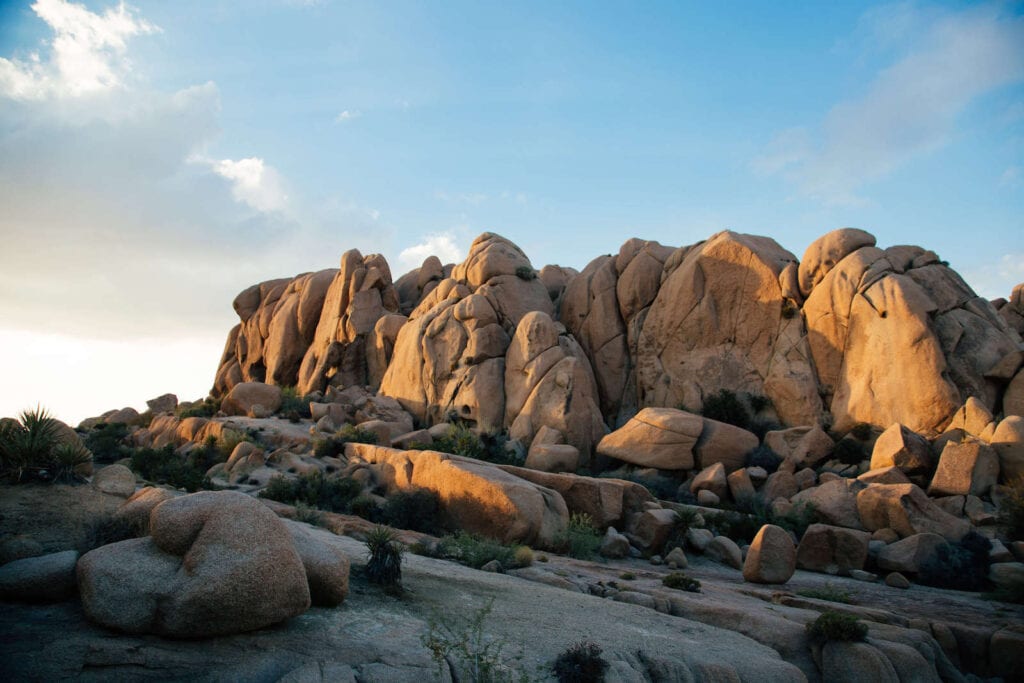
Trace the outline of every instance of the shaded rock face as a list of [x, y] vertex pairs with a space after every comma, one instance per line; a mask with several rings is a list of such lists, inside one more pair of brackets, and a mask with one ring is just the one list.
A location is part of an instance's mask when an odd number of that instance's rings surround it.
[[803, 311], [821, 390], [837, 431], [847, 431], [860, 421], [886, 427], [898, 422], [911, 430], [931, 437], [940, 432], [968, 396], [976, 396], [991, 410], [1000, 393], [998, 383], [984, 375], [1018, 347], [1020, 339], [987, 301], [977, 296], [957, 274], [941, 262], [935, 254], [919, 247], [899, 246], [883, 250], [867, 243], [862, 232], [835, 231], [820, 238], [808, 248], [808, 253], [828, 253], [832, 267], [811, 267], [807, 254], [802, 268], [815, 272], [805, 280], [810, 287]]

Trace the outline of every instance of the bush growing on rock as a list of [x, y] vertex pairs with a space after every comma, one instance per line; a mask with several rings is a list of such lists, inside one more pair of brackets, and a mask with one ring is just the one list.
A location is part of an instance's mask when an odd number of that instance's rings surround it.
[[573, 513], [570, 518], [566, 530], [560, 539], [559, 545], [563, 546], [571, 557], [579, 559], [591, 559], [596, 555], [601, 545], [602, 536], [588, 513]]
[[175, 452], [173, 446], [169, 445], [161, 449], [143, 448], [135, 450], [132, 454], [130, 468], [147, 480], [159, 484], [166, 484], [192, 492], [214, 487], [206, 477], [207, 469], [224, 460], [215, 445], [207, 444], [193, 449], [185, 457]]
[[504, 653], [509, 643], [502, 639], [490, 637], [485, 633], [484, 624], [493, 609], [493, 597], [485, 606], [478, 610], [468, 620], [445, 614], [435, 614], [428, 622], [428, 629], [420, 641], [431, 653], [431, 657], [437, 665], [439, 678], [451, 667], [457, 668], [460, 674], [473, 683], [509, 683], [530, 680], [526, 673], [508, 660]]
[[414, 444], [409, 447], [418, 450], [430, 450], [482, 460], [496, 464], [521, 465], [522, 463], [511, 457], [505, 450], [506, 436], [502, 434], [496, 435], [478, 435], [467, 425], [463, 423], [455, 423], [446, 435], [435, 438], [430, 445]]
[[389, 496], [383, 510], [383, 517], [385, 522], [392, 527], [432, 534], [438, 534], [443, 528], [442, 520], [443, 512], [439, 495], [432, 490], [417, 488], [404, 491], [399, 491]]
[[823, 644], [829, 641], [862, 641], [867, 637], [868, 627], [853, 616], [833, 611], [826, 611], [813, 621], [807, 624], [806, 631], [812, 641]]
[[671, 589], [682, 590], [696, 593], [701, 591], [701, 585], [700, 581], [689, 576], [682, 572], [672, 572], [664, 577], [662, 580], [663, 585]]
[[957, 543], [944, 543], [936, 548], [934, 554], [921, 563], [918, 580], [923, 584], [935, 587], [972, 591], [979, 591], [986, 585], [990, 562], [989, 552], [990, 546], [989, 540], [976, 532], [970, 532]]
[[433, 553], [437, 557], [454, 560], [473, 568], [478, 569], [495, 560], [504, 568], [516, 566], [515, 559], [516, 549], [493, 539], [479, 536], [460, 530], [457, 534], [445, 536], [438, 543]]
[[392, 530], [383, 526], [377, 526], [367, 535], [366, 544], [369, 556], [366, 568], [366, 576], [369, 581], [393, 589], [400, 588], [401, 582], [401, 563], [403, 548]]
[[301, 419], [309, 419], [312, 417], [309, 405], [310, 401], [308, 396], [300, 395], [295, 386], [284, 386], [281, 391], [281, 404], [277, 413], [293, 422], [297, 422]]
[[289, 478], [281, 475], [273, 477], [266, 488], [259, 492], [260, 497], [284, 503], [293, 504], [301, 503], [310, 507], [337, 513], [348, 513], [352, 503], [362, 491], [362, 485], [353, 479], [336, 477], [328, 478], [320, 470], [314, 470], [294, 478]]
[[853, 604], [854, 601], [851, 593], [833, 585], [826, 583], [825, 587], [801, 589], [797, 591], [797, 595], [809, 598], [845, 604]]
[[515, 275], [520, 279], [526, 281], [537, 279], [537, 273], [531, 266], [521, 265], [515, 269]]
[[333, 435], [315, 441], [313, 447], [314, 456], [318, 458], [329, 457], [337, 457], [343, 455], [345, 444], [354, 443], [377, 444], [377, 436], [373, 432], [351, 425], [345, 425]]
[[111, 463], [131, 455], [131, 448], [125, 444], [128, 433], [128, 426], [122, 423], [115, 423], [111, 424], [99, 423], [88, 433], [84, 440], [86, 448], [91, 451], [95, 462], [102, 463]]
[[560, 683], [598, 683], [605, 680], [605, 673], [609, 666], [608, 662], [601, 657], [603, 650], [596, 644], [589, 641], [578, 641], [559, 654], [552, 666], [556, 677]]
[[177, 418], [182, 419], [193, 417], [198, 417], [209, 418], [215, 416], [220, 409], [221, 399], [208, 396], [201, 401], [190, 403], [179, 404], [175, 412]]
[[123, 515], [117, 515], [108, 513], [90, 521], [87, 525], [81, 545], [77, 548], [82, 555], [93, 549], [132, 538], [144, 536], [148, 533], [148, 523], [143, 523], [139, 519]]
[[736, 426], [745, 429], [749, 429], [753, 416], [750, 409], [739, 397], [734, 391], [723, 389], [718, 392], [705, 397], [701, 413], [704, 417]]

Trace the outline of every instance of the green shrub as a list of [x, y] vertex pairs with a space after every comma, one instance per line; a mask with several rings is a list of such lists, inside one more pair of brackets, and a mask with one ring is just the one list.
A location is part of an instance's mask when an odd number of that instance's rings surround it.
[[259, 493], [260, 497], [291, 504], [301, 503], [317, 509], [340, 513], [349, 513], [351, 503], [362, 491], [362, 484], [350, 478], [327, 477], [318, 469], [292, 479], [280, 475], [273, 477], [265, 488]]
[[513, 566], [515, 561], [515, 549], [496, 540], [469, 533], [463, 530], [456, 534], [443, 537], [438, 543], [435, 552], [440, 557], [454, 560], [477, 569], [496, 559], [503, 568]]
[[601, 544], [602, 538], [600, 533], [589, 514], [583, 513], [572, 513], [565, 532], [558, 538], [559, 544], [571, 557], [579, 559], [590, 559], [596, 556]]
[[1003, 526], [1008, 541], [1024, 541], [1024, 476], [1013, 481], [1000, 501], [999, 510], [999, 524]]
[[373, 497], [364, 493], [358, 495], [349, 503], [347, 513], [361, 517], [377, 524], [383, 524], [388, 523], [383, 509]]
[[285, 386], [281, 388], [282, 398], [281, 404], [278, 413], [289, 418], [294, 413], [297, 418], [311, 419], [310, 403], [309, 396], [302, 396], [298, 394], [296, 387], [292, 386]]
[[802, 589], [797, 591], [797, 595], [809, 598], [828, 601], [845, 604], [853, 604], [854, 602], [852, 594], [842, 589], [827, 583], [824, 587]]
[[777, 471], [783, 459], [769, 447], [765, 445], [760, 445], [750, 451], [745, 456], [745, 467], [760, 467], [766, 470], [770, 474]]
[[324, 527], [326, 523], [323, 513], [315, 508], [312, 508], [300, 502], [295, 505], [295, 513], [294, 520], [316, 526]]
[[401, 585], [401, 563], [403, 551], [403, 546], [397, 539], [393, 531], [385, 526], [377, 526], [367, 536], [366, 543], [368, 554], [368, 562], [365, 570], [367, 578], [370, 582], [385, 586], [390, 589], [399, 589]]
[[99, 547], [129, 539], [144, 536], [148, 533], [148, 523], [139, 523], [126, 516], [119, 516], [112, 513], [107, 513], [89, 521], [81, 543], [76, 549], [82, 554]]
[[663, 585], [669, 588], [674, 589], [697, 593], [701, 591], [701, 582], [689, 576], [682, 572], [673, 572], [663, 577], [662, 581]]
[[937, 547], [934, 553], [920, 564], [918, 580], [922, 584], [935, 587], [969, 591], [980, 591], [986, 586], [990, 562], [989, 552], [991, 544], [988, 539], [973, 531], [954, 544], [945, 543]]
[[554, 674], [560, 683], [598, 683], [604, 680], [609, 663], [601, 657], [602, 649], [595, 643], [588, 641], [578, 641], [559, 654], [553, 665]]
[[534, 556], [532, 549], [528, 546], [523, 545], [515, 548], [513, 556], [513, 564], [515, 567], [522, 568], [530, 566], [533, 564]]
[[735, 392], [723, 389], [718, 392], [705, 397], [701, 414], [705, 417], [721, 422], [731, 424], [748, 430], [753, 415], [745, 403], [739, 398]]
[[734, 510], [720, 513], [708, 521], [719, 533], [735, 541], [751, 542], [756, 535], [765, 524], [772, 524], [795, 533], [798, 539], [802, 538], [808, 527], [816, 521], [817, 514], [813, 504], [795, 505], [788, 513], [780, 515], [773, 512], [770, 504], [755, 496], [742, 497], [734, 503]]
[[327, 457], [338, 457], [344, 454], [344, 448], [347, 443], [354, 443], [377, 444], [377, 437], [374, 432], [351, 425], [345, 425], [333, 435], [314, 442], [314, 456], [318, 458]]
[[866, 457], [866, 451], [864, 445], [855, 439], [843, 438], [837, 443], [832, 456], [840, 461], [839, 462], [845, 465], [859, 465]]
[[525, 265], [521, 265], [516, 268], [515, 273], [516, 276], [521, 279], [527, 281], [533, 280], [537, 278], [537, 273], [532, 267]]
[[54, 457], [54, 452], [60, 441], [60, 425], [44, 408], [38, 408], [22, 412], [18, 421], [7, 419], [0, 420], [0, 476], [3, 480], [14, 483], [26, 481], [52, 481], [51, 473]]
[[218, 449], [222, 458], [225, 463], [234, 450], [240, 443], [247, 442], [254, 443], [254, 439], [247, 433], [232, 429], [224, 429], [220, 438], [214, 441], [214, 444]]
[[204, 400], [187, 405], [179, 405], [175, 412], [176, 416], [180, 419], [184, 419], [192, 417], [198, 417], [209, 418], [215, 416], [220, 409], [221, 403], [221, 399], [207, 396]]
[[132, 451], [130, 468], [148, 481], [160, 484], [166, 484], [191, 492], [214, 487], [206, 477], [206, 472], [214, 465], [223, 460], [218, 449], [209, 442], [203, 446], [194, 448], [185, 456], [176, 454], [172, 445], [168, 445], [161, 449], [143, 448]]
[[84, 440], [86, 448], [92, 452], [95, 463], [111, 463], [123, 458], [130, 456], [131, 450], [126, 441], [128, 434], [128, 426], [120, 423], [112, 424], [99, 423], [87, 435]]
[[632, 482], [640, 485], [647, 489], [654, 497], [661, 500], [676, 501], [679, 487], [679, 482], [669, 477], [655, 474], [651, 475], [642, 475], [635, 472], [629, 472], [622, 469], [599, 473], [598, 478], [606, 478], [619, 479]]
[[389, 496], [383, 511], [383, 518], [386, 523], [393, 527], [412, 530], [435, 535], [440, 532], [443, 526], [442, 521], [443, 512], [439, 495], [433, 491], [421, 488], [399, 491]]
[[811, 640], [820, 643], [831, 641], [862, 641], [867, 637], [868, 627], [853, 616], [833, 611], [825, 611], [816, 620], [807, 624], [806, 631]]
[[619, 575], [619, 579], [624, 580], [631, 581], [636, 579], [636, 575], [631, 572], [624, 572]]

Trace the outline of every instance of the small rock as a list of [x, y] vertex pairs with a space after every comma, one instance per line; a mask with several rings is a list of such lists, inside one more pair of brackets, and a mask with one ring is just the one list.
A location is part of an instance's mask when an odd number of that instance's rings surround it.
[[752, 482], [756, 486], [762, 483], [767, 479], [768, 475], [767, 471], [762, 467], [758, 466], [754, 466], [746, 469], [748, 475]]
[[714, 538], [713, 534], [708, 529], [694, 528], [689, 528], [686, 533], [686, 543], [699, 552], [703, 553]]
[[877, 580], [877, 575], [868, 571], [857, 569], [849, 570], [849, 576], [855, 580], [867, 582], [873, 582]]
[[989, 554], [990, 562], [993, 563], [1013, 562], [1015, 558], [1008, 548], [998, 539], [992, 539]]
[[723, 536], [715, 536], [705, 549], [705, 555], [714, 561], [734, 568], [742, 571], [743, 565], [742, 552], [736, 543], [727, 537]]
[[499, 573], [502, 571], [502, 567], [500, 563], [496, 560], [492, 560], [481, 567], [482, 571], [493, 573]]
[[885, 582], [888, 586], [901, 589], [906, 589], [910, 588], [910, 582], [904, 575], [899, 572], [891, 572], [885, 577]]
[[624, 535], [620, 533], [613, 527], [609, 527], [606, 531], [600, 547], [599, 552], [603, 557], [612, 558], [623, 558], [628, 555], [631, 547], [628, 538]]
[[720, 497], [710, 490], [706, 489], [701, 489], [697, 494], [697, 501], [699, 505], [706, 507], [717, 507], [720, 503]]
[[688, 567], [688, 561], [682, 548], [676, 547], [671, 550], [665, 558], [665, 562], [670, 568], [677, 569], [684, 569]]
[[760, 529], [750, 546], [742, 567], [744, 580], [755, 583], [776, 584], [786, 583], [792, 576], [796, 568], [796, 548], [789, 534], [782, 528], [774, 525], [766, 524]]
[[649, 558], [650, 564], [657, 566], [663, 564], [663, 558], [659, 555], [654, 555]]
[[112, 464], [96, 471], [90, 485], [101, 492], [129, 499], [135, 492], [136, 484], [136, 476], [127, 466], [116, 464]]

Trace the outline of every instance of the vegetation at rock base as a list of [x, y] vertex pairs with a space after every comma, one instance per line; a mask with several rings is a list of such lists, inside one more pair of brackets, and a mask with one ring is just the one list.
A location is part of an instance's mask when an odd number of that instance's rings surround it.
[[845, 604], [854, 604], [853, 596], [850, 592], [842, 589], [831, 584], [827, 583], [822, 587], [801, 589], [796, 592], [799, 596], [815, 599]]
[[987, 538], [973, 531], [956, 543], [945, 543], [937, 547], [934, 553], [921, 563], [918, 578], [919, 583], [933, 587], [972, 591], [982, 590], [986, 585], [990, 562], [989, 552], [991, 544]]
[[478, 569], [495, 560], [505, 569], [519, 566], [516, 562], [517, 547], [504, 544], [496, 540], [474, 534], [462, 530], [454, 534], [442, 537], [432, 549], [423, 548], [423, 553], [435, 557], [453, 560], [474, 568]]
[[596, 644], [589, 641], [580, 641], [573, 644], [558, 655], [552, 667], [556, 677], [560, 683], [598, 683], [605, 680], [605, 674], [610, 664], [601, 657], [603, 650]]
[[126, 516], [119, 516], [111, 513], [107, 513], [89, 521], [81, 545], [76, 549], [82, 554], [99, 547], [129, 539], [144, 536], [149, 532], [145, 524], [138, 523]]
[[195, 417], [209, 418], [215, 416], [220, 409], [221, 399], [207, 396], [204, 400], [189, 404], [180, 404], [175, 412], [176, 417], [183, 419]]
[[601, 544], [601, 534], [590, 515], [586, 513], [573, 513], [570, 517], [565, 532], [558, 537], [557, 541], [559, 546], [563, 547], [570, 556], [577, 559], [591, 559], [596, 556]]
[[813, 621], [807, 624], [806, 631], [811, 640], [823, 644], [829, 641], [862, 641], [867, 637], [868, 627], [853, 616], [833, 611], [826, 611]]
[[351, 504], [362, 492], [362, 485], [350, 478], [328, 477], [320, 470], [314, 470], [294, 478], [275, 476], [259, 494], [260, 497], [284, 503], [295, 504], [300, 503], [310, 507], [337, 513], [346, 513], [350, 511]]
[[401, 583], [401, 565], [404, 546], [400, 543], [392, 530], [384, 526], [377, 526], [369, 533], [365, 542], [367, 547], [368, 555], [368, 562], [365, 569], [367, 579], [372, 583], [378, 584], [390, 589], [400, 589]]
[[393, 527], [427, 533], [434, 535], [440, 533], [444, 529], [443, 518], [443, 512], [439, 495], [433, 491], [421, 488], [409, 489], [411, 490], [398, 491], [388, 496], [382, 511], [383, 522]]
[[314, 456], [318, 458], [329, 457], [337, 457], [343, 455], [345, 444], [352, 443], [377, 444], [377, 436], [374, 432], [351, 425], [345, 425], [333, 435], [314, 441], [313, 448]]
[[773, 524], [796, 534], [798, 541], [803, 535], [809, 526], [815, 522], [817, 513], [813, 505], [809, 503], [794, 506], [788, 513], [776, 514], [768, 503], [755, 496], [741, 498], [733, 504], [733, 510], [724, 511], [709, 519], [708, 523], [721, 534], [735, 541], [751, 542], [761, 528], [766, 524]]
[[844, 465], [859, 465], [867, 456], [864, 445], [855, 439], [843, 438], [837, 442], [832, 456]]
[[0, 481], [13, 483], [36, 482], [64, 482], [71, 483], [81, 480], [75, 469], [90, 462], [92, 458], [91, 453], [78, 443], [64, 438], [62, 424], [41, 407], [21, 413], [19, 420], [6, 419], [0, 420]]
[[662, 584], [668, 588], [687, 591], [696, 593], [701, 592], [701, 585], [700, 581], [689, 576], [682, 572], [673, 572], [662, 578]]
[[514, 566], [519, 567], [527, 567], [532, 565], [534, 557], [532, 549], [528, 546], [517, 546], [514, 551], [513, 560]]
[[95, 462], [100, 463], [111, 463], [131, 455], [131, 449], [125, 442], [128, 435], [128, 425], [121, 423], [110, 424], [100, 423], [90, 430], [84, 440], [85, 447], [91, 451]]
[[216, 444], [216, 437], [211, 437], [204, 445], [195, 447], [185, 455], [178, 454], [170, 444], [160, 449], [146, 448], [135, 449], [130, 456], [130, 468], [145, 479], [158, 484], [165, 484], [184, 489], [189, 492], [216, 488], [206, 476], [206, 472], [214, 465], [227, 460]]
[[311, 419], [310, 402], [310, 397], [301, 395], [300, 396], [295, 386], [285, 386], [281, 388], [281, 404], [278, 410], [278, 414], [292, 422], [297, 422], [301, 419]]
[[656, 474], [641, 474], [625, 467], [600, 473], [597, 478], [620, 479], [638, 484], [644, 487], [657, 499], [684, 503], [693, 502], [692, 497], [687, 490], [687, 500], [679, 500], [679, 482], [669, 477]]
[[761, 467], [769, 474], [776, 472], [784, 459], [767, 446], [762, 444], [752, 450], [745, 455], [745, 467]]
[[450, 428], [447, 434], [435, 438], [431, 444], [410, 444], [409, 450], [429, 450], [472, 458], [497, 464], [514, 465], [523, 464], [504, 449], [508, 438], [503, 434], [493, 435], [487, 434], [479, 435], [468, 425], [462, 422], [456, 421]]
[[753, 416], [750, 409], [739, 397], [734, 391], [723, 389], [718, 392], [704, 397], [701, 413], [704, 417], [736, 426], [745, 429], [749, 428]]
[[431, 657], [437, 665], [439, 679], [449, 664], [457, 668], [461, 678], [476, 683], [508, 683], [529, 681], [529, 677], [514, 660], [518, 658], [504, 655], [509, 644], [504, 640], [485, 634], [485, 622], [493, 610], [494, 599], [492, 597], [485, 606], [478, 610], [467, 620], [451, 614], [436, 614], [429, 619], [427, 631], [421, 638], [421, 642], [431, 653]]

